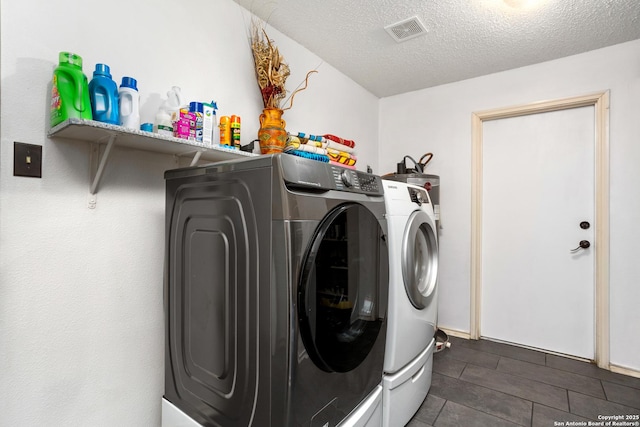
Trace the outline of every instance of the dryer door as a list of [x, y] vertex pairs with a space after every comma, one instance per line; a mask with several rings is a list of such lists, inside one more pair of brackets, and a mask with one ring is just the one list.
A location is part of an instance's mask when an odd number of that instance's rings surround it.
[[428, 304], [428, 299], [433, 293], [436, 287], [438, 264], [438, 251], [435, 225], [428, 215], [421, 209], [412, 213], [408, 220], [403, 238], [401, 259], [403, 279], [408, 297], [412, 304], [419, 309], [425, 308]]
[[386, 320], [388, 284], [388, 249], [382, 227], [375, 215], [361, 204], [347, 203], [334, 208], [320, 223], [313, 236], [303, 259], [298, 290], [298, 310], [301, 336], [309, 356], [318, 367], [327, 372], [347, 372], [356, 368], [369, 355]]

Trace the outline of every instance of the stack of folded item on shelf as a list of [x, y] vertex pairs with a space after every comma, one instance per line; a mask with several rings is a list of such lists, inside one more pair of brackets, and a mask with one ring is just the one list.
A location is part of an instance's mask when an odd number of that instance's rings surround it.
[[284, 152], [302, 157], [309, 158], [319, 161], [327, 162], [352, 169], [354, 169], [357, 159], [355, 155], [355, 142], [351, 140], [346, 140], [330, 134], [321, 135], [312, 135], [300, 132], [296, 133], [289, 133], [287, 139], [287, 143], [284, 148]]
[[303, 133], [298, 133], [294, 134], [290, 133], [287, 136], [287, 142], [284, 148], [285, 153], [296, 155], [300, 157], [308, 158], [326, 163], [330, 161], [328, 154], [327, 156], [326, 143], [322, 137], [313, 135], [306, 135]]
[[355, 155], [355, 142], [351, 140], [348, 140], [329, 134], [322, 135], [327, 143], [327, 153], [330, 159], [330, 163], [338, 164], [342, 166], [354, 169], [357, 159]]

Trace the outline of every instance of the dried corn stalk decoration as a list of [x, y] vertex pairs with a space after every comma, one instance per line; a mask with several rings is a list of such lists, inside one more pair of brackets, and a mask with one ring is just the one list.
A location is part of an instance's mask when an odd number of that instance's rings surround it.
[[308, 72], [305, 81], [304, 87], [298, 89], [291, 95], [289, 107], [285, 108], [281, 108], [282, 101], [286, 98], [286, 80], [290, 74], [290, 68], [274, 43], [268, 36], [262, 25], [252, 21], [251, 45], [257, 80], [262, 96], [264, 108], [273, 108], [286, 110], [292, 107], [295, 94], [307, 88], [308, 79], [310, 74], [316, 72], [315, 70]]

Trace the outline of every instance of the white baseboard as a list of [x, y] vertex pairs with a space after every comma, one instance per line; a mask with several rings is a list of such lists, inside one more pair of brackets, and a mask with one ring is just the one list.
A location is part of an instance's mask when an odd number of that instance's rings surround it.
[[[610, 364], [608, 369], [612, 372], [637, 378], [640, 378], [640, 370]], [[563, 354], [551, 352], [547, 350], [543, 350], [501, 341], [495, 340], [490, 339], [490, 341], [501, 342], [507, 344], [514, 345], [525, 348], [529, 348], [533, 350], [545, 352], [550, 354], [554, 354], [563, 357], [586, 362], [591, 362], [585, 359]], [[443, 327], [438, 327], [448, 335], [460, 338], [470, 340], [470, 333], [468, 332], [460, 331]]]
[[469, 332], [459, 331], [457, 330], [440, 327], [437, 328], [443, 331], [449, 336], [454, 336], [460, 338], [466, 339], [470, 339], [470, 335]]
[[633, 377], [640, 378], [640, 371], [636, 370], [611, 364], [610, 369], [612, 372], [621, 374]]

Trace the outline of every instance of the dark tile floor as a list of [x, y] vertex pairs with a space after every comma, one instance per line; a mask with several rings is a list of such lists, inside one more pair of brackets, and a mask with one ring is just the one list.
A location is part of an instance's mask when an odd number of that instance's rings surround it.
[[[435, 427], [456, 426], [472, 427], [505, 426], [529, 426], [533, 427], [607, 425], [602, 416], [623, 416], [615, 422], [626, 422], [630, 424], [607, 424], [611, 426], [640, 426], [640, 379], [599, 369], [595, 365], [545, 353], [485, 340], [476, 341], [450, 337], [451, 347], [434, 355], [432, 384], [427, 398], [407, 427]], [[596, 420], [603, 424], [593, 424]]]

